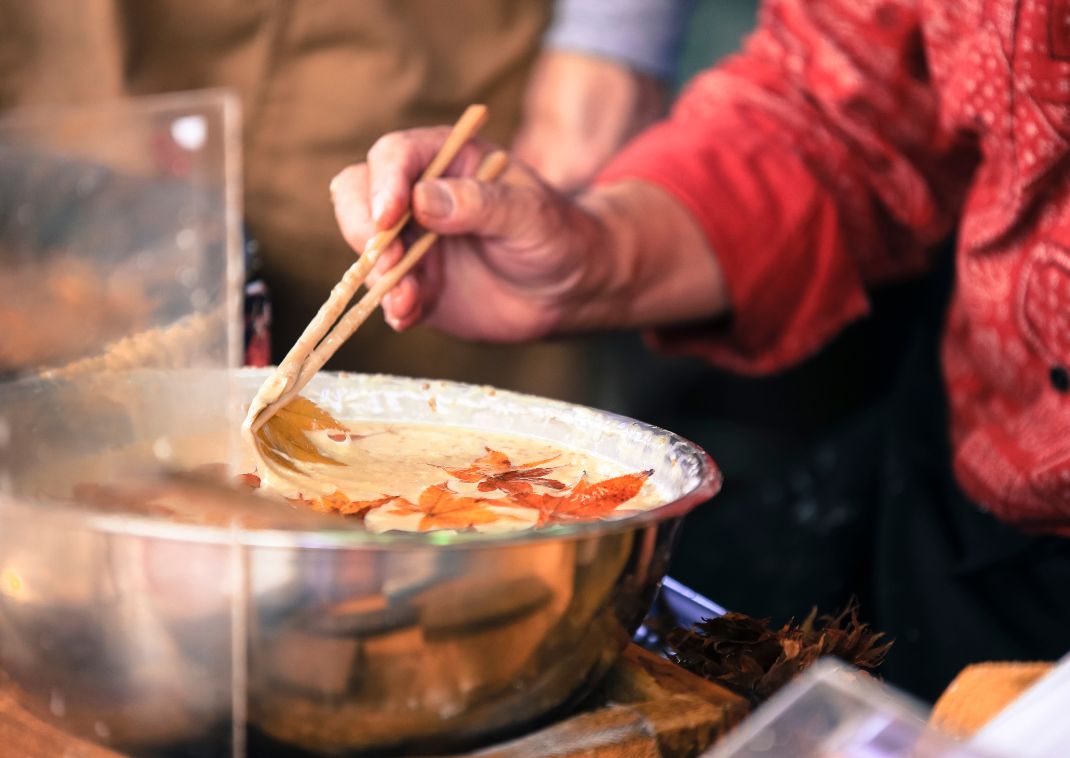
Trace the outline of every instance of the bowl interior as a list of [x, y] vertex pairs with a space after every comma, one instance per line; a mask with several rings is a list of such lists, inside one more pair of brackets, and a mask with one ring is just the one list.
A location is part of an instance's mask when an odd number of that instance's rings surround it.
[[[393, 421], [461, 427], [535, 437], [599, 456], [628, 471], [653, 470], [651, 482], [665, 498], [665, 505], [616, 520], [560, 525], [500, 535], [470, 533], [374, 534], [345, 522], [311, 525], [301, 520], [268, 528], [244, 530], [248, 541], [275, 544], [299, 539], [302, 544], [391, 545], [403, 542], [458, 544], [506, 540], [526, 540], [636, 528], [639, 524], [679, 516], [713, 496], [720, 487], [720, 472], [703, 449], [673, 433], [622, 416], [568, 403], [462, 383], [374, 375], [322, 372], [304, 393], [339, 419]], [[92, 375], [71, 381], [32, 379], [0, 386], [0, 418], [11, 431], [12, 442], [0, 452], [0, 472], [5, 475], [10, 494], [35, 499], [42, 495], [63, 496], [73, 484], [86, 478], [115, 479], [130, 471], [146, 472], [168, 465], [169, 452], [194, 437], [220, 460], [238, 460], [241, 443], [237, 433], [245, 405], [268, 374], [266, 370], [174, 370]], [[88, 512], [76, 516], [98, 521], [99, 528], [157, 532], [161, 529], [194, 530], [200, 539], [234, 539], [233, 530], [177, 524], [148, 517]], [[230, 414], [219, 414], [221, 394], [229, 399]]]

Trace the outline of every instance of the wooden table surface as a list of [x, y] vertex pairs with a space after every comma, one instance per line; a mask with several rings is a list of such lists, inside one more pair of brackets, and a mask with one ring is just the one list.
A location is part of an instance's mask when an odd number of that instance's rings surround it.
[[30, 714], [17, 703], [9, 687], [5, 686], [0, 675], [0, 756], [14, 758], [125, 758], [120, 754], [66, 734], [59, 729]]
[[[469, 754], [471, 758], [654, 758], [674, 758], [699, 754], [746, 715], [748, 708], [745, 700], [632, 644], [601, 686], [601, 696], [608, 705], [570, 718], [519, 739]], [[0, 679], [0, 756], [26, 758], [123, 758], [121, 754], [71, 736], [23, 709]]]

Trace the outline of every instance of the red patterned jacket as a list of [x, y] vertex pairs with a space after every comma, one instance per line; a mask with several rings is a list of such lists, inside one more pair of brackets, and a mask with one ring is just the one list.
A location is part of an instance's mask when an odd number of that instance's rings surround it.
[[744, 372], [768, 372], [804, 358], [868, 309], [867, 287], [924, 270], [934, 246], [957, 226], [956, 285], [943, 342], [943, 369], [951, 406], [955, 474], [966, 492], [998, 517], [1023, 527], [1070, 534], [1070, 62], [1070, 0], [771, 0], [762, 9], [759, 27], [739, 55], [695, 79], [668, 120], [636, 139], [605, 172], [603, 180], [637, 177], [662, 185], [686, 205], [701, 223], [726, 274], [733, 318], [725, 330], [682, 329], [659, 334], [662, 344]]

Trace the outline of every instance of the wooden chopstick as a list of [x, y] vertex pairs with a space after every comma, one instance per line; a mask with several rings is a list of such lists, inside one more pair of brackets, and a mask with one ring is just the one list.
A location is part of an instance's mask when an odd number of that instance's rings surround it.
[[[468, 107], [452, 128], [447, 138], [428, 166], [421, 175], [420, 182], [440, 178], [460, 151], [483, 126], [487, 118], [488, 112], [486, 106], [478, 103]], [[365, 280], [381, 254], [397, 237], [405, 226], [411, 219], [411, 211], [407, 210], [397, 222], [389, 228], [378, 232], [368, 239], [358, 260], [350, 269], [356, 284], [347, 300], [352, 298], [360, 284]]]
[[[297, 378], [297, 385], [302, 388], [337, 350], [364, 322], [379, 305], [384, 296], [416, 265], [440, 237], [436, 232], [427, 231], [410, 246], [400, 261], [379, 279], [343, 317], [309, 356], [302, 366]], [[476, 180], [487, 182], [495, 181], [505, 170], [509, 161], [507, 152], [497, 151], [487, 156], [481, 163], [475, 175]]]
[[[247, 430], [255, 432], [280, 408], [300, 391], [293, 389], [304, 362], [325, 336], [349, 301], [353, 298], [372, 269], [383, 249], [395, 239], [412, 214], [407, 212], [394, 226], [373, 236], [356, 262], [347, 270], [326, 301], [273, 373], [259, 389], [252, 402], [244, 424]], [[485, 106], [477, 104], [468, 107], [455, 124], [446, 140], [422, 175], [423, 180], [438, 178], [455, 158], [461, 149], [478, 131], [486, 120], [487, 110]]]
[[[481, 128], [485, 122], [488, 114], [486, 105], [476, 104], [468, 107], [455, 124], [443, 145], [434, 157], [421, 176], [421, 182], [441, 177], [463, 147]], [[386, 248], [398, 235], [411, 218], [411, 211], [407, 210], [393, 226], [374, 235], [366, 243], [362, 255], [377, 254]]]
[[[409, 250], [397, 266], [381, 278], [379, 282], [331, 328], [340, 312], [355, 295], [385, 248], [394, 240], [411, 217], [411, 211], [407, 211], [395, 225], [378, 233], [369, 240], [360, 257], [345, 273], [317, 314], [272, 375], [261, 387], [254, 399], [244, 425], [253, 432], [258, 431], [275, 412], [292, 400], [341, 345], [363, 323], [389, 290], [411, 269], [438, 237], [423, 235]], [[421, 176], [421, 181], [438, 178], [486, 121], [487, 109], [482, 104], [469, 107], [456, 123], [441, 148]], [[484, 160], [476, 176], [492, 182], [503, 171], [508, 161], [504, 154], [493, 153]]]

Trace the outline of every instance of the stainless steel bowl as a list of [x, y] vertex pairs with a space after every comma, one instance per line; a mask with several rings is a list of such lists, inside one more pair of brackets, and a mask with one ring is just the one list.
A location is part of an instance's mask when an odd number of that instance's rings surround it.
[[[310, 385], [308, 394], [341, 418], [388, 419], [454, 425], [533, 435], [597, 453], [630, 470], [654, 468], [654, 481], [672, 502], [620, 520], [563, 525], [504, 535], [444, 533], [374, 535], [341, 521], [323, 529], [299, 522], [270, 529], [202, 526], [60, 504], [48, 497], [84, 474], [88, 452], [140, 444], [140, 449], [166, 452], [178, 435], [202, 433], [224, 437], [230, 427], [218, 413], [220, 392], [250, 398], [263, 372], [137, 372], [104, 384], [90, 377], [73, 382], [32, 380], [0, 389], [0, 417], [11, 431], [6, 456], [10, 478], [0, 510], [0, 664], [28, 706], [69, 730], [120, 748], [144, 751], [178, 743], [217, 742], [239, 755], [250, 733], [316, 752], [381, 754], [386, 750], [442, 749], [492, 736], [543, 716], [588, 691], [615, 659], [641, 620], [664, 573], [681, 518], [719, 489], [720, 473], [702, 449], [673, 434], [623, 417], [563, 403], [461, 384], [327, 373]], [[32, 472], [47, 461], [55, 473], [46, 488]]]

